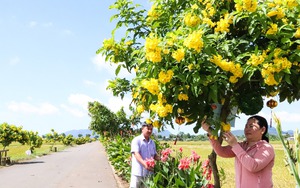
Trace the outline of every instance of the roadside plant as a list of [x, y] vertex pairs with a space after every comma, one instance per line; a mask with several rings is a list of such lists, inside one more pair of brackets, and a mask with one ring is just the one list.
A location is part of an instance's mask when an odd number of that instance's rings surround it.
[[27, 131], [23, 131], [21, 126], [18, 127], [14, 125], [11, 125], [7, 123], [3, 123], [1, 124], [0, 125], [0, 143], [4, 148], [4, 149], [9, 146], [12, 142], [18, 142], [24, 145], [28, 140], [28, 136], [26, 132]]
[[38, 132], [28, 131], [26, 131], [26, 133], [28, 137], [28, 139], [27, 144], [29, 145], [29, 149], [31, 152], [32, 153], [34, 152], [35, 148], [40, 148], [42, 146], [43, 142], [42, 136], [41, 138], [38, 134]]
[[293, 176], [296, 183], [296, 188], [299, 188], [300, 186], [300, 137], [299, 130], [297, 129], [295, 130], [294, 135], [294, 146], [291, 146], [288, 140], [284, 138], [282, 131], [280, 119], [277, 117], [275, 113], [272, 114], [274, 120], [276, 124], [276, 128], [278, 135], [283, 147], [286, 158], [285, 161], [290, 171]]
[[209, 164], [209, 160], [208, 159], [202, 162], [199, 155], [195, 152], [193, 150], [191, 156], [183, 156], [182, 149], [181, 147], [177, 152], [169, 148], [166, 148], [161, 151], [161, 160], [155, 162], [155, 166], [153, 160], [149, 159], [149, 164], [154, 165], [154, 174], [149, 177], [145, 183], [146, 187], [153, 188], [169, 188], [173, 187], [182, 188], [193, 188], [197, 187], [202, 188], [209, 187], [213, 187], [213, 185], [209, 183], [211, 179], [212, 170]]

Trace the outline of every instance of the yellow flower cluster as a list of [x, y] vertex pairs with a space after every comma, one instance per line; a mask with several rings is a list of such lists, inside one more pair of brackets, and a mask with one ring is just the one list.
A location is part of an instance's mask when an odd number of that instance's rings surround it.
[[154, 95], [158, 95], [159, 91], [158, 80], [153, 78], [149, 79], [151, 80], [143, 80], [141, 85], [142, 85], [143, 88], [147, 89], [150, 93]]
[[160, 40], [158, 38], [149, 36], [151, 37], [150, 38], [146, 38], [145, 44], [146, 52], [146, 59], [154, 63], [156, 63], [161, 62], [162, 58], [161, 55], [161, 51], [162, 51], [160, 47], [159, 46]]
[[243, 70], [240, 64], [236, 64], [230, 61], [228, 62], [222, 59], [223, 58], [219, 55], [214, 55], [212, 59], [209, 60], [218, 66], [223, 70], [229, 72], [230, 72], [234, 75], [230, 77], [229, 80], [231, 83], [235, 83], [239, 80], [237, 79], [243, 77]]
[[267, 56], [266, 52], [264, 51], [261, 55], [257, 55], [253, 54], [251, 56], [248, 60], [247, 63], [248, 65], [257, 66], [261, 64], [265, 61], [265, 59]]
[[169, 71], [161, 71], [159, 74], [159, 82], [163, 83], [161, 84], [165, 84], [169, 82], [170, 82], [174, 74], [172, 70], [167, 70]]
[[187, 94], [181, 93], [179, 94], [178, 95], [178, 100], [181, 101], [187, 101], [189, 98]]
[[162, 123], [160, 121], [156, 120], [155, 120], [152, 125], [154, 125], [152, 126], [159, 129], [162, 125]]
[[187, 26], [192, 27], [198, 26], [200, 23], [200, 18], [196, 15], [191, 14], [193, 13], [188, 13], [184, 18], [184, 22]]
[[148, 124], [152, 124], [154, 122], [149, 118], [148, 118], [144, 121]]
[[172, 57], [175, 59], [176, 59], [177, 62], [179, 62], [184, 58], [185, 54], [184, 49], [180, 48], [182, 49], [179, 49], [172, 53]]
[[232, 25], [232, 17], [228, 14], [226, 13], [224, 16], [224, 18], [220, 19], [221, 20], [217, 22], [217, 27], [215, 29], [215, 33], [221, 32], [221, 33], [225, 32], [229, 32], [229, 27], [231, 23]]
[[149, 11], [148, 12], [147, 22], [151, 22], [152, 21], [157, 20], [157, 19], [160, 15], [159, 11], [158, 10], [156, 5], [153, 5]]
[[172, 105], [168, 104], [164, 105], [163, 103], [159, 103], [155, 104], [151, 104], [150, 106], [150, 110], [154, 112], [160, 117], [163, 117], [161, 118], [168, 116], [171, 112], [172, 114], [173, 109]]
[[212, 29], [215, 25], [214, 21], [213, 23], [212, 20], [209, 18], [204, 18], [203, 21], [203, 23], [209, 25]]
[[203, 43], [202, 38], [203, 32], [202, 30], [198, 30], [188, 35], [188, 36], [184, 41], [184, 46], [188, 47], [186, 48], [197, 50], [195, 51], [199, 52], [201, 51], [203, 47]]
[[221, 126], [223, 131], [225, 132], [229, 132], [231, 129], [231, 125], [229, 124], [227, 124], [223, 122], [221, 122]]
[[267, 13], [268, 18], [269, 17], [273, 17], [276, 16], [276, 19], [281, 19], [285, 17], [285, 15], [284, 10], [280, 7], [276, 7], [275, 9]]
[[142, 105], [138, 105], [136, 109], [137, 109], [138, 114], [140, 114], [144, 112], [145, 110], [144, 106]]
[[238, 12], [240, 12], [244, 10], [245, 11], [251, 12], [255, 12], [257, 8], [257, 0], [244, 0], [242, 1], [241, 1], [237, 3], [236, 3], [235, 7]]
[[275, 60], [274, 58], [273, 63], [267, 63], [263, 65], [263, 70], [262, 68], [261, 74], [264, 79], [264, 82], [268, 85], [273, 86], [271, 85], [276, 85], [280, 84], [275, 80], [274, 74], [286, 69], [290, 69], [292, 65], [292, 63], [285, 57], [281, 57], [279, 58], [275, 57]]
[[277, 24], [271, 24], [271, 25], [267, 32], [265, 33], [268, 35], [273, 35], [277, 33], [278, 29], [278, 28]]
[[113, 47], [115, 43], [115, 42], [113, 38], [109, 39], [105, 39], [103, 42], [103, 45], [106, 50], [111, 50]]

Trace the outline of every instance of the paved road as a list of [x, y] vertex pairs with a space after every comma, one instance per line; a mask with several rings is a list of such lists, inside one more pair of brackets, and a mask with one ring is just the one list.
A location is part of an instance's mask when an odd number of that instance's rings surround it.
[[54, 153], [28, 161], [21, 162], [8, 167], [0, 168], [0, 188], [67, 188], [71, 187], [80, 188], [118, 188], [118, 184], [115, 178], [111, 167], [107, 160], [106, 154], [104, 149], [100, 142], [94, 142], [70, 148]]

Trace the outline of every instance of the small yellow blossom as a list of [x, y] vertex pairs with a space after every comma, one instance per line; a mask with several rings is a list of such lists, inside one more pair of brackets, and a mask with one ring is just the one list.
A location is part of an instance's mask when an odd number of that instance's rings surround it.
[[143, 105], [139, 105], [138, 104], [137, 109], [138, 114], [140, 114], [144, 112], [145, 110], [144, 106]]
[[223, 131], [225, 132], [229, 132], [231, 129], [231, 125], [229, 124], [227, 124], [223, 122], [221, 122], [221, 126]]
[[189, 35], [184, 41], [184, 46], [188, 47], [186, 48], [197, 50], [195, 51], [199, 52], [201, 51], [203, 47], [203, 43], [202, 39], [203, 31], [201, 30], [197, 30], [190, 34]]
[[152, 124], [154, 122], [149, 118], [148, 118], [144, 121], [148, 124]]
[[158, 128], [159, 129], [162, 125], [162, 123], [160, 121], [156, 120], [153, 122], [153, 127]]
[[184, 101], [182, 100], [187, 101], [188, 99], [188, 95], [186, 94], [180, 93], [178, 96], [178, 100], [180, 101]]
[[294, 38], [300, 38], [300, 27], [298, 27], [296, 31], [294, 36], [296, 37]]
[[270, 28], [269, 29], [266, 34], [269, 35], [273, 35], [277, 33], [278, 29], [278, 28], [277, 24], [271, 24]]
[[179, 62], [183, 59], [185, 54], [184, 49], [180, 48], [182, 49], [179, 49], [172, 53], [172, 57], [175, 59], [176, 59], [177, 62]]
[[171, 81], [172, 78], [174, 74], [172, 70], [167, 70], [169, 71], [164, 72], [166, 71], [161, 71], [159, 74], [159, 81], [164, 84], [165, 84]]

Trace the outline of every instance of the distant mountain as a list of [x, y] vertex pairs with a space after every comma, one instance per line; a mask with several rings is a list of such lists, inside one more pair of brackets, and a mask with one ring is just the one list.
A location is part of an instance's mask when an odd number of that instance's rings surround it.
[[80, 133], [82, 136], [86, 136], [88, 134], [92, 135], [90, 136], [93, 137], [92, 133], [93, 133], [91, 130], [87, 129], [81, 129], [79, 130], [73, 130], [67, 131], [64, 133], [67, 137], [67, 135], [72, 135], [77, 138]]
[[[270, 135], [277, 135], [277, 131], [275, 127], [269, 127], [268, 132]], [[244, 130], [233, 130], [232, 133], [236, 136], [240, 136], [244, 135]], [[289, 131], [283, 131], [283, 134], [287, 134], [292, 135], [294, 134], [292, 130], [287, 130]]]

